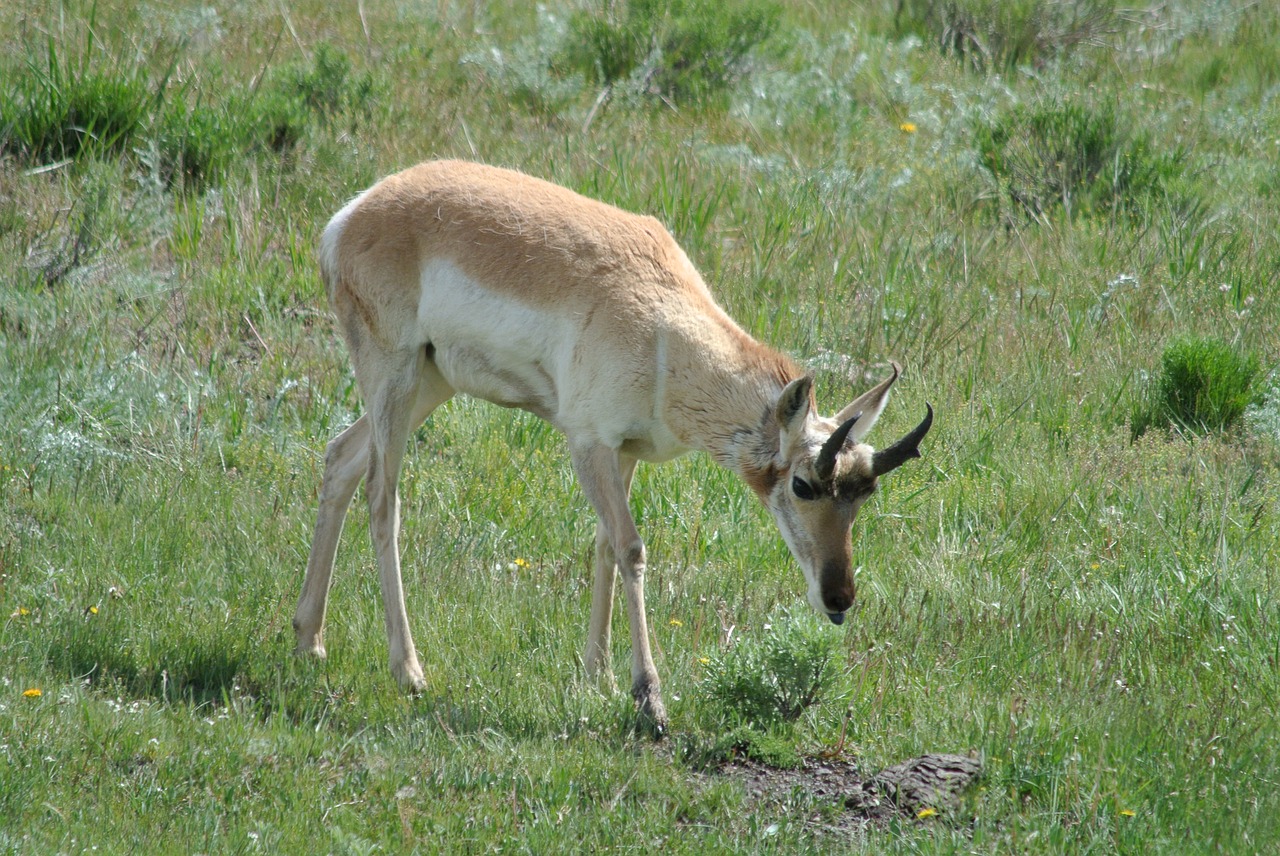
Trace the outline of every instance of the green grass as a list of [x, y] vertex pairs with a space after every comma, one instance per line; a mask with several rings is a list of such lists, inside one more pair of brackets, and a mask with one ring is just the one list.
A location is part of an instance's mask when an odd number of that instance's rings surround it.
[[[555, 64], [572, 15], [518, 4], [293, 4], [190, 10], [102, 0], [96, 3], [0, 5], [0, 676], [0, 852], [306, 852], [575, 851], [582, 845], [681, 852], [1271, 852], [1280, 842], [1280, 505], [1280, 330], [1277, 12], [1267, 4], [1170, 2], [1108, 18], [1106, 36], [1012, 57], [1036, 35], [1019, 29], [998, 62], [978, 63], [926, 36], [934, 4], [904, 23], [893, 4], [782, 3], [768, 49], [750, 52], [712, 95], [600, 100], [600, 82]], [[907, 372], [873, 442], [914, 426], [927, 399], [938, 413], [923, 459], [888, 478], [854, 527], [859, 600], [844, 627], [802, 626], [835, 641], [833, 689], [785, 724], [743, 737], [742, 716], [716, 694], [711, 666], [752, 650], [784, 609], [803, 610], [803, 580], [766, 513], [734, 478], [698, 456], [638, 471], [633, 505], [649, 547], [649, 611], [673, 729], [665, 745], [636, 737], [631, 699], [585, 686], [577, 661], [585, 638], [593, 526], [556, 433], [533, 418], [470, 401], [452, 401], [414, 435], [402, 484], [404, 575], [412, 623], [431, 692], [406, 700], [391, 680], [366, 513], [357, 500], [339, 550], [324, 665], [294, 660], [290, 622], [308, 550], [325, 443], [362, 410], [313, 262], [317, 232], [345, 200], [383, 174], [436, 155], [513, 165], [666, 222], [743, 325], [819, 370], [818, 396], [830, 411], [899, 360]], [[848, 839], [826, 837], [793, 805], [761, 805], [704, 765], [741, 747], [782, 763], [841, 743], [869, 772], [925, 752], [982, 752], [988, 769], [969, 824], [902, 824]], [[1220, 342], [1258, 362], [1253, 399], [1229, 432], [1131, 431], [1167, 345], [1191, 339]], [[1102, 127], [1113, 145], [1076, 174], [1089, 204], [1042, 203], [1034, 217], [1009, 217], [1011, 174], [992, 170], [982, 148], [992, 127], [1025, 144], [1022, 174], [1046, 182], [1078, 130]], [[109, 104], [140, 104], [129, 123], [38, 148], [13, 135], [51, 99], [54, 79]], [[616, 610], [614, 665], [624, 687], [629, 660], [624, 610]], [[1157, 181], [1115, 183], [1127, 165], [1157, 169]], [[1021, 27], [1058, 25], [1025, 2]], [[970, 21], [973, 34], [1013, 24]]]
[[1258, 370], [1257, 357], [1239, 354], [1229, 345], [1216, 339], [1191, 337], [1172, 341], [1162, 354], [1160, 375], [1151, 385], [1150, 400], [1134, 414], [1133, 427], [1136, 436], [1153, 424], [1197, 432], [1229, 430], [1243, 418], [1250, 405], [1258, 403], [1259, 394], [1253, 391], [1253, 382]]

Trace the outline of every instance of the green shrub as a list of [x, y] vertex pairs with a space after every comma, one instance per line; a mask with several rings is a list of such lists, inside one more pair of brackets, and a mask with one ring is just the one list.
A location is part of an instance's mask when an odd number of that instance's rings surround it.
[[619, 0], [577, 13], [570, 20], [568, 45], [559, 58], [568, 69], [579, 71], [595, 82], [609, 85], [637, 76], [649, 91], [672, 98], [699, 98], [726, 88], [743, 70], [748, 54], [775, 34], [780, 19], [780, 6], [771, 0], [748, 0], [742, 3], [722, 4], [707, 0]]
[[792, 615], [785, 610], [775, 613], [765, 625], [762, 635], [741, 638], [736, 645], [708, 664], [705, 686], [709, 696], [721, 706], [731, 722], [763, 727], [796, 719], [808, 708], [834, 692], [842, 676], [837, 659], [842, 636], [819, 622], [814, 615]]
[[1065, 56], [1081, 46], [1095, 43], [1103, 36], [1116, 30], [1120, 20], [1112, 0], [915, 0], [898, 0], [894, 25], [898, 37], [912, 33], [935, 43], [945, 52], [956, 56], [976, 70], [1005, 72], [1024, 65], [1039, 67]]
[[1133, 417], [1132, 431], [1135, 438], [1153, 426], [1174, 426], [1197, 433], [1222, 432], [1238, 423], [1250, 404], [1254, 403], [1253, 381], [1260, 368], [1256, 356], [1241, 353], [1221, 340], [1207, 337], [1188, 337], [1173, 341], [1164, 350], [1159, 374], [1148, 387]]
[[321, 44], [317, 49], [311, 67], [296, 66], [290, 69], [281, 88], [282, 93], [297, 100], [307, 111], [318, 117], [323, 125], [328, 126], [345, 117], [354, 126], [358, 117], [366, 120], [370, 117], [374, 86], [371, 74], [353, 75], [349, 58], [331, 45]]
[[241, 115], [241, 129], [244, 144], [248, 150], [266, 150], [281, 155], [289, 155], [306, 136], [308, 121], [308, 112], [303, 104], [282, 92], [271, 91], [249, 97], [244, 103], [232, 107]]
[[202, 104], [189, 107], [179, 100], [171, 104], [162, 117], [155, 132], [157, 163], [160, 176], [166, 185], [199, 191], [218, 181], [238, 150], [239, 136], [223, 112]]
[[153, 130], [157, 171], [166, 185], [199, 192], [220, 183], [230, 165], [247, 153], [268, 152], [284, 156], [290, 155], [305, 135], [308, 121], [307, 111], [302, 102], [273, 90], [243, 96], [234, 96], [222, 105], [214, 106], [200, 101], [190, 106], [180, 97], [174, 97]]
[[975, 129], [976, 144], [981, 161], [1015, 205], [1034, 220], [1043, 220], [1053, 209], [1062, 208], [1069, 216], [1101, 210], [1132, 209], [1140, 202], [1170, 187], [1181, 174], [1185, 156], [1179, 151], [1168, 153], [1157, 150], [1147, 135], [1128, 129], [1111, 105], [1092, 106], [1075, 100], [1018, 108]]
[[229, 165], [245, 153], [267, 151], [286, 156], [299, 144], [313, 118], [326, 126], [344, 119], [354, 127], [358, 118], [370, 116], [373, 85], [371, 75], [352, 75], [348, 59], [329, 46], [320, 46], [311, 65], [290, 68], [273, 84], [248, 93], [207, 99], [202, 92], [156, 87], [155, 94], [143, 71], [98, 70], [91, 50], [74, 62], [64, 60], [50, 41], [46, 65], [31, 64], [15, 75], [8, 92], [0, 92], [0, 154], [12, 154], [28, 164], [78, 158], [87, 151], [97, 155], [123, 155], [135, 148], [149, 150], [153, 168], [167, 186], [201, 190], [220, 181]]

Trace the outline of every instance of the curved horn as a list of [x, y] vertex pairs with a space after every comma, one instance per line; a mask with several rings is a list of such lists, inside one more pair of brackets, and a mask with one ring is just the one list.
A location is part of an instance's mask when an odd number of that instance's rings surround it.
[[836, 460], [848, 437], [850, 432], [863, 413], [859, 412], [840, 425], [829, 437], [821, 449], [815, 463], [816, 474], [820, 480], [824, 482], [829, 480], [833, 474]]
[[877, 477], [892, 471], [910, 459], [921, 456], [918, 445], [928, 432], [933, 421], [933, 410], [930, 404], [926, 403], [927, 414], [917, 427], [892, 445], [873, 454], [872, 469]]

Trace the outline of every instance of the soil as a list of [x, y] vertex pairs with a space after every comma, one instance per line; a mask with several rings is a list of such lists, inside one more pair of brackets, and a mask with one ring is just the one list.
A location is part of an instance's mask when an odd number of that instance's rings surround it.
[[780, 769], [750, 760], [737, 760], [722, 766], [713, 775], [741, 782], [751, 800], [763, 806], [801, 814], [807, 822], [821, 830], [847, 836], [883, 827], [895, 820], [924, 822], [932, 818], [949, 819], [963, 794], [982, 773], [982, 760], [965, 755], [927, 754], [870, 774], [851, 759], [806, 757], [797, 769]]

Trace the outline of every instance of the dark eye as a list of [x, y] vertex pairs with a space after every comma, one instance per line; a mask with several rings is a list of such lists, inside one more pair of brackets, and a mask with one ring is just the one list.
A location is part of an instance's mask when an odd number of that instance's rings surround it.
[[812, 500], [817, 498], [817, 493], [813, 487], [807, 482], [798, 476], [793, 478], [791, 485], [793, 491], [796, 497], [802, 500]]

